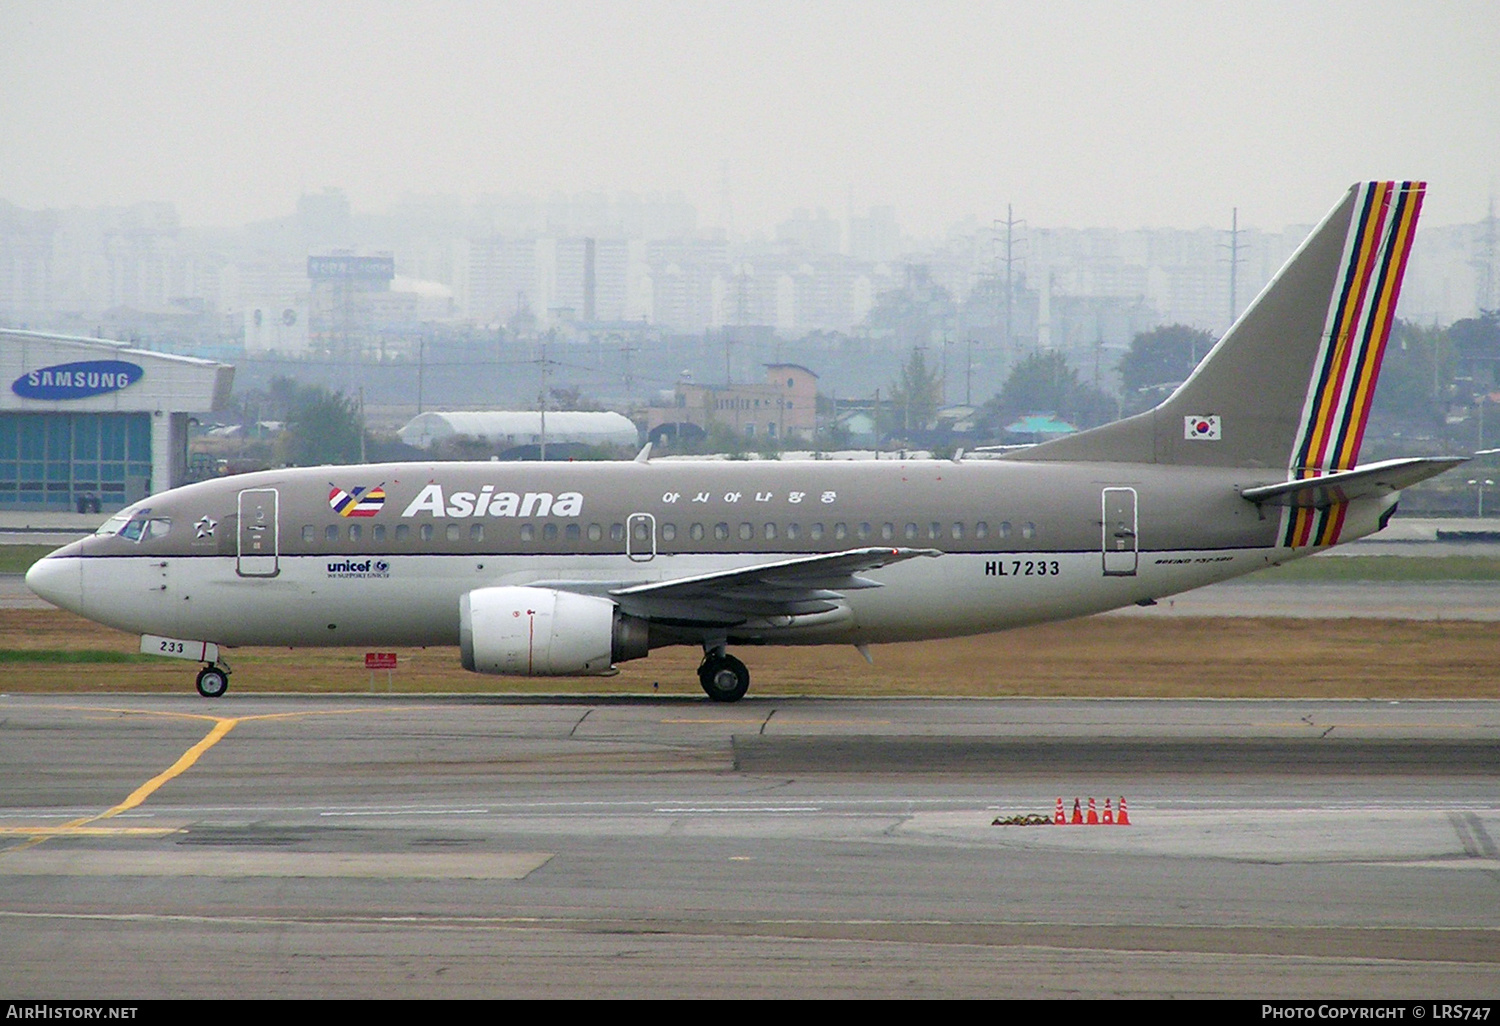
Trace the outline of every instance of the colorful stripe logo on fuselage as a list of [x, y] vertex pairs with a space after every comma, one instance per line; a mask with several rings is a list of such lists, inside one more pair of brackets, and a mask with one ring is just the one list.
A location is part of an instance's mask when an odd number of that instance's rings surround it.
[[329, 505], [338, 514], [345, 517], [371, 517], [376, 515], [384, 505], [386, 496], [382, 484], [372, 488], [364, 487], [356, 487], [347, 492], [330, 483]]

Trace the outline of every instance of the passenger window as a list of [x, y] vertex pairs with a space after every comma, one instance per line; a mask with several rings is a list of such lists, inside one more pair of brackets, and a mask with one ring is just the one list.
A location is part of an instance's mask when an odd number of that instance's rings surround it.
[[362, 526], [358, 524], [350, 524], [348, 528], [348, 539], [352, 542], [358, 542], [362, 537]]
[[1023, 538], [1029, 539], [1034, 537], [1036, 533], [1036, 527], [1034, 523], [1030, 522], [1023, 523], [1022, 532]]
[[460, 531], [461, 529], [459, 524], [450, 522], [446, 525], [445, 534], [446, 540], [450, 542], [457, 542], [460, 538]]
[[556, 541], [558, 536], [558, 526], [554, 523], [548, 523], [543, 526], [543, 539], [546, 541]]
[[999, 523], [998, 527], [998, 534], [1001, 539], [1009, 538], [1012, 532], [1012, 528], [1010, 522], [1007, 521]]
[[703, 540], [705, 533], [703, 524], [699, 523], [693, 523], [689, 530], [689, 535], [692, 540], [697, 541]]
[[796, 523], [787, 524], [786, 535], [789, 540], [797, 540], [800, 536], [800, 525]]
[[325, 541], [330, 542], [338, 541], [339, 529], [337, 525], [326, 525], [324, 533]]
[[581, 530], [580, 525], [569, 523], [565, 529], [565, 538], [569, 541], [576, 541], [581, 539]]
[[728, 539], [729, 535], [729, 527], [727, 523], [721, 522], [714, 525], [714, 535], [715, 539], [720, 541]]
[[748, 523], [742, 523], [739, 527], [739, 538], [742, 540], [751, 540], [754, 536], [754, 529], [752, 524]]
[[381, 524], [373, 525], [372, 532], [372, 541], [377, 542], [382, 542], [385, 540], [387, 531], [385, 525]]
[[810, 529], [810, 536], [812, 540], [819, 541], [823, 539], [825, 532], [824, 525], [820, 522], [815, 522]]
[[397, 542], [403, 542], [408, 540], [410, 532], [410, 525], [406, 524], [398, 524], [395, 529], [394, 537]]
[[669, 523], [664, 523], [661, 528], [661, 536], [664, 541], [671, 541], [675, 540], [677, 530], [675, 524]]
[[983, 539], [988, 537], [988, 526], [987, 521], [978, 521], [975, 527], [975, 535], [976, 539]]
[[942, 525], [938, 522], [930, 522], [928, 530], [928, 538], [931, 540], [936, 540], [942, 537]]
[[835, 540], [843, 540], [847, 538], [848, 534], [848, 530], [846, 524], [842, 522], [839, 522], [834, 524], [833, 535]]
[[619, 542], [623, 542], [625, 535], [623, 524], [615, 523], [610, 526], [610, 537], [612, 541]]
[[918, 525], [914, 523], [907, 523], [904, 528], [904, 536], [906, 540], [913, 541], [917, 539], [919, 535]]
[[526, 542], [530, 542], [534, 540], [534, 526], [530, 523], [523, 523], [519, 529], [519, 536], [521, 541]]
[[862, 522], [858, 525], [857, 532], [858, 539], [862, 541], [867, 540], [872, 536], [872, 528], [870, 523], [866, 522]]
[[484, 535], [484, 526], [481, 522], [470, 525], [469, 537], [471, 541], [478, 542], [483, 541]]
[[602, 526], [596, 523], [588, 525], [587, 535], [589, 541], [600, 541], [602, 538]]
[[765, 539], [770, 540], [776, 539], [778, 534], [776, 525], [773, 523], [766, 523], [764, 526], [764, 535]]
[[894, 539], [895, 531], [893, 523], [883, 523], [880, 531], [882, 540], [890, 541]]
[[956, 540], [961, 540], [964, 536], [965, 531], [964, 524], [960, 522], [953, 522], [951, 530], [951, 537]]
[[301, 538], [304, 543], [312, 543], [315, 539], [315, 528], [311, 525], [304, 525], [301, 530]]
[[425, 523], [420, 526], [419, 532], [420, 540], [424, 542], [431, 541], [434, 535], [434, 526], [430, 523]]
[[634, 521], [632, 533], [634, 541], [643, 542], [648, 541], [650, 537], [648, 522], [643, 519]]

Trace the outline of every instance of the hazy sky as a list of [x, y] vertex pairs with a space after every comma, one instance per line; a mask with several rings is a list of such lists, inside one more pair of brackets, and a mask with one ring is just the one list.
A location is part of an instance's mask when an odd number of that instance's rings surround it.
[[962, 216], [1003, 217], [1007, 201], [1032, 225], [1225, 225], [1235, 205], [1243, 224], [1271, 229], [1317, 219], [1358, 178], [1417, 177], [1429, 180], [1428, 223], [1478, 220], [1500, 184], [1500, 4], [1494, 0], [1241, 3], [881, 2], [710, 2], [531, 0], [527, 2], [225, 2], [0, 0], [0, 198], [31, 208], [173, 200], [187, 225], [232, 225], [291, 212], [300, 193], [340, 185], [359, 211], [380, 211], [405, 192], [457, 194], [680, 191], [699, 208], [701, 224], [718, 224], [725, 166], [738, 229], [769, 229], [794, 208], [892, 205], [906, 230], [932, 234]]

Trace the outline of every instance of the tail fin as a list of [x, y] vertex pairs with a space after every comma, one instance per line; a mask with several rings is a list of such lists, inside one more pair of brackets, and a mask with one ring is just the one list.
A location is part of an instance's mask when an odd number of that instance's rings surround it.
[[1294, 479], [1355, 466], [1425, 189], [1422, 182], [1370, 182], [1353, 186], [1182, 385], [1160, 405], [1145, 413], [1015, 453], [1009, 458], [1026, 460], [1141, 462], [1183, 465], [1287, 468]]

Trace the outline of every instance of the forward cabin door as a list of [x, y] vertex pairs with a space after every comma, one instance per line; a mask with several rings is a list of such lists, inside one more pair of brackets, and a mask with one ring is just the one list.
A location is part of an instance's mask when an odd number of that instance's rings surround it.
[[656, 522], [654, 514], [640, 512], [629, 515], [626, 525], [626, 554], [632, 561], [643, 562], [652, 560], [656, 554]]
[[1138, 505], [1136, 489], [1127, 487], [1103, 488], [1102, 497], [1103, 512], [1102, 538], [1103, 574], [1107, 576], [1132, 576], [1137, 573], [1138, 559]]
[[279, 571], [278, 491], [274, 488], [242, 490], [238, 497], [237, 574], [246, 577], [275, 577]]

